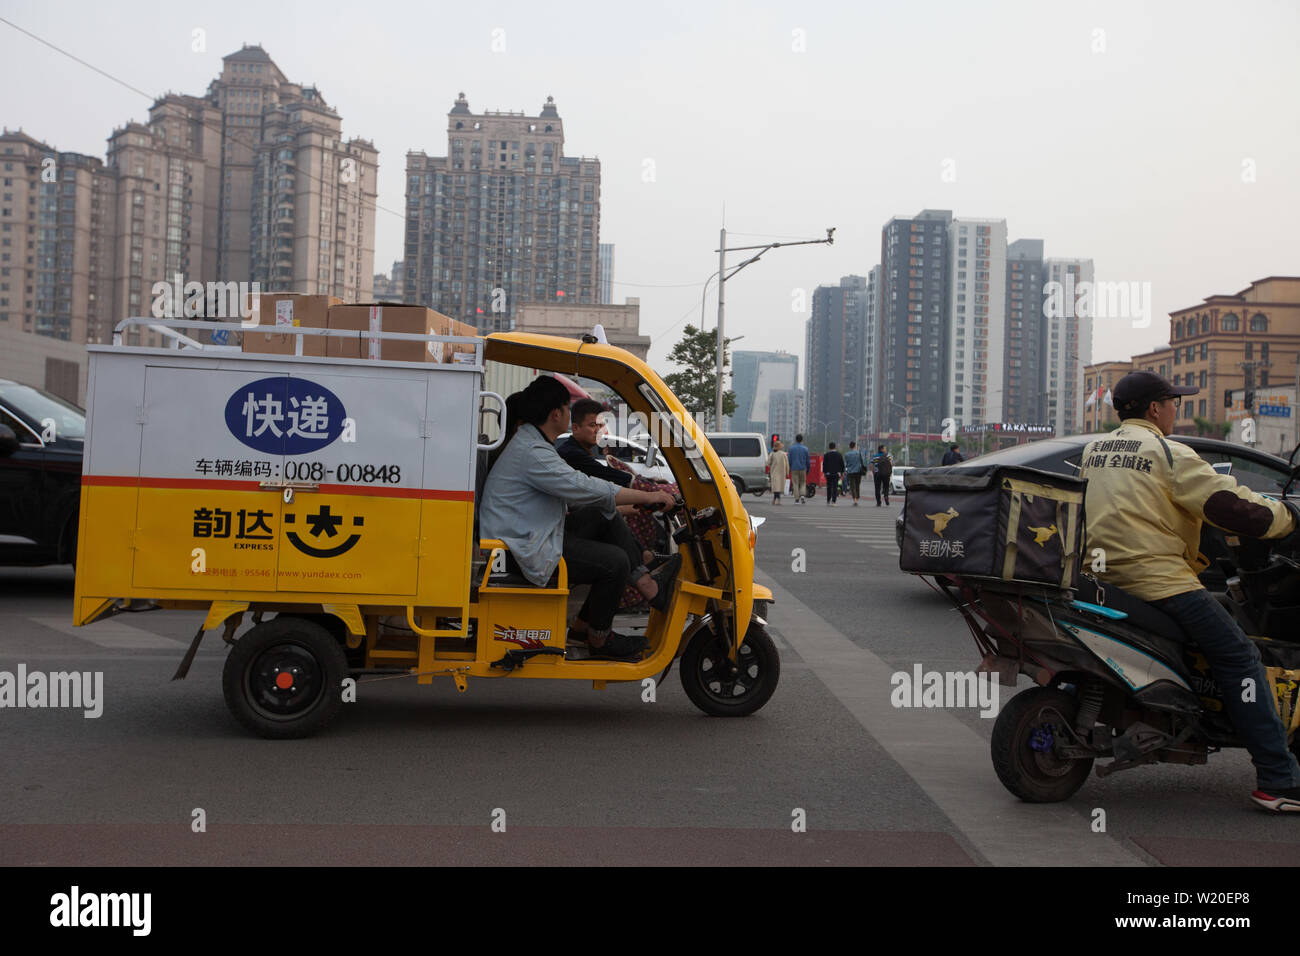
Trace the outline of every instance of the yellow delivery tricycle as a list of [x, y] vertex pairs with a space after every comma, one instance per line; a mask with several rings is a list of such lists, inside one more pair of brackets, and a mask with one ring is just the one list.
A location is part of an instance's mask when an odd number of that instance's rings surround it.
[[[373, 342], [367, 358], [248, 353], [231, 346], [201, 344], [180, 330], [213, 327], [212, 322], [125, 319], [112, 346], [91, 346], [74, 624], [88, 624], [144, 602], [206, 613], [176, 676], [184, 677], [206, 631], [220, 628], [230, 649], [223, 672], [224, 698], [235, 717], [254, 734], [274, 738], [303, 737], [325, 727], [360, 681], [405, 674], [424, 685], [445, 676], [463, 693], [471, 677], [514, 681], [538, 678], [590, 680], [595, 688], [664, 675], [677, 657], [688, 698], [711, 716], [744, 716], [761, 709], [775, 690], [781, 665], [761, 615], [772, 594], [753, 582], [756, 529], [720, 461], [685, 409], [654, 371], [630, 353], [606, 344], [521, 333], [468, 337], [293, 328], [284, 334], [428, 340], [429, 362], [385, 361]], [[680, 489], [680, 503], [666, 521], [683, 566], [666, 609], [650, 612], [644, 631], [650, 645], [639, 661], [590, 659], [566, 644], [570, 592], [563, 563], [551, 587], [537, 587], [506, 570], [503, 542], [477, 538], [475, 512], [492, 450], [503, 442], [503, 397], [483, 387], [488, 362], [601, 381], [655, 437]], [[134, 323], [165, 327], [186, 349], [121, 345], [121, 331]], [[437, 343], [454, 343], [461, 351], [449, 364]], [[246, 615], [254, 624], [236, 638]]]

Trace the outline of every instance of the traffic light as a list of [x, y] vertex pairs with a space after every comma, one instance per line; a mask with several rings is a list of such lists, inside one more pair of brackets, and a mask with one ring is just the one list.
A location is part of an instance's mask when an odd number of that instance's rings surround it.
[[779, 433], [773, 433], [771, 436], [770, 446], [774, 446], [780, 439]]
[[1230, 389], [1225, 389], [1224, 402], [1224, 409], [1231, 409], [1232, 405], [1232, 390]]
[[1255, 397], [1255, 392], [1251, 388], [1244, 391], [1244, 408], [1248, 411], [1252, 411]]

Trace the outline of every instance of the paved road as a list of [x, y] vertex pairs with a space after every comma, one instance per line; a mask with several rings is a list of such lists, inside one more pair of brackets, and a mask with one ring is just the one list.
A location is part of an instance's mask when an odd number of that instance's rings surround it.
[[[689, 703], [674, 675], [649, 705], [634, 685], [597, 691], [575, 683], [473, 681], [463, 696], [448, 682], [422, 688], [402, 679], [369, 684], [323, 736], [301, 741], [271, 742], [248, 737], [226, 712], [219, 687], [225, 645], [209, 634], [187, 681], [169, 681], [198, 619], [182, 611], [125, 615], [84, 629], [70, 628], [71, 570], [0, 570], [0, 670], [102, 670], [106, 703], [98, 720], [70, 711], [0, 709], [0, 864], [119, 863], [452, 863], [539, 862], [911, 865], [1273, 863], [1300, 834], [1247, 804], [1251, 767], [1240, 753], [1217, 755], [1208, 768], [1157, 767], [1090, 781], [1071, 804], [1036, 808], [1019, 803], [997, 784], [986, 754], [992, 722], [973, 711], [896, 710], [889, 703], [889, 674], [922, 663], [926, 669], [969, 670], [976, 663], [972, 641], [948, 606], [918, 580], [898, 572], [891, 528], [897, 508], [772, 504], [750, 498], [751, 511], [769, 519], [759, 533], [760, 576], [778, 595], [769, 620], [784, 661], [781, 687], [763, 711], [745, 720], [707, 719]], [[1106, 810], [1106, 833], [1092, 832], [1093, 809]], [[806, 551], [806, 571], [791, 570], [796, 547]], [[807, 817], [807, 833], [791, 832], [796, 809]], [[206, 833], [190, 829], [195, 809], [205, 812]], [[490, 828], [497, 809], [505, 811], [506, 833]]]

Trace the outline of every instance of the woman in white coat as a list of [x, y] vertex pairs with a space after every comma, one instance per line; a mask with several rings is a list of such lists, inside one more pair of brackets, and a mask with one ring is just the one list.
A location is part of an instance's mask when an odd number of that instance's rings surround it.
[[781, 441], [774, 442], [773, 451], [768, 455], [767, 464], [770, 486], [774, 494], [773, 503], [779, 506], [789, 471], [788, 455], [784, 450]]

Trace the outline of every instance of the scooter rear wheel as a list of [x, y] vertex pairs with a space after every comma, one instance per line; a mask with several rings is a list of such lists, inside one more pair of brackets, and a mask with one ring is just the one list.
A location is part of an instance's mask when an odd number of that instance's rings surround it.
[[1073, 695], [1056, 688], [1036, 687], [1016, 695], [999, 714], [993, 730], [991, 745], [992, 761], [999, 780], [1014, 795], [1026, 802], [1039, 803], [1061, 802], [1072, 796], [1086, 780], [1093, 764], [1093, 759], [1067, 759], [1055, 755], [1054, 746], [1061, 732], [1057, 729], [1061, 723], [1072, 724], [1077, 712], [1077, 700]]

